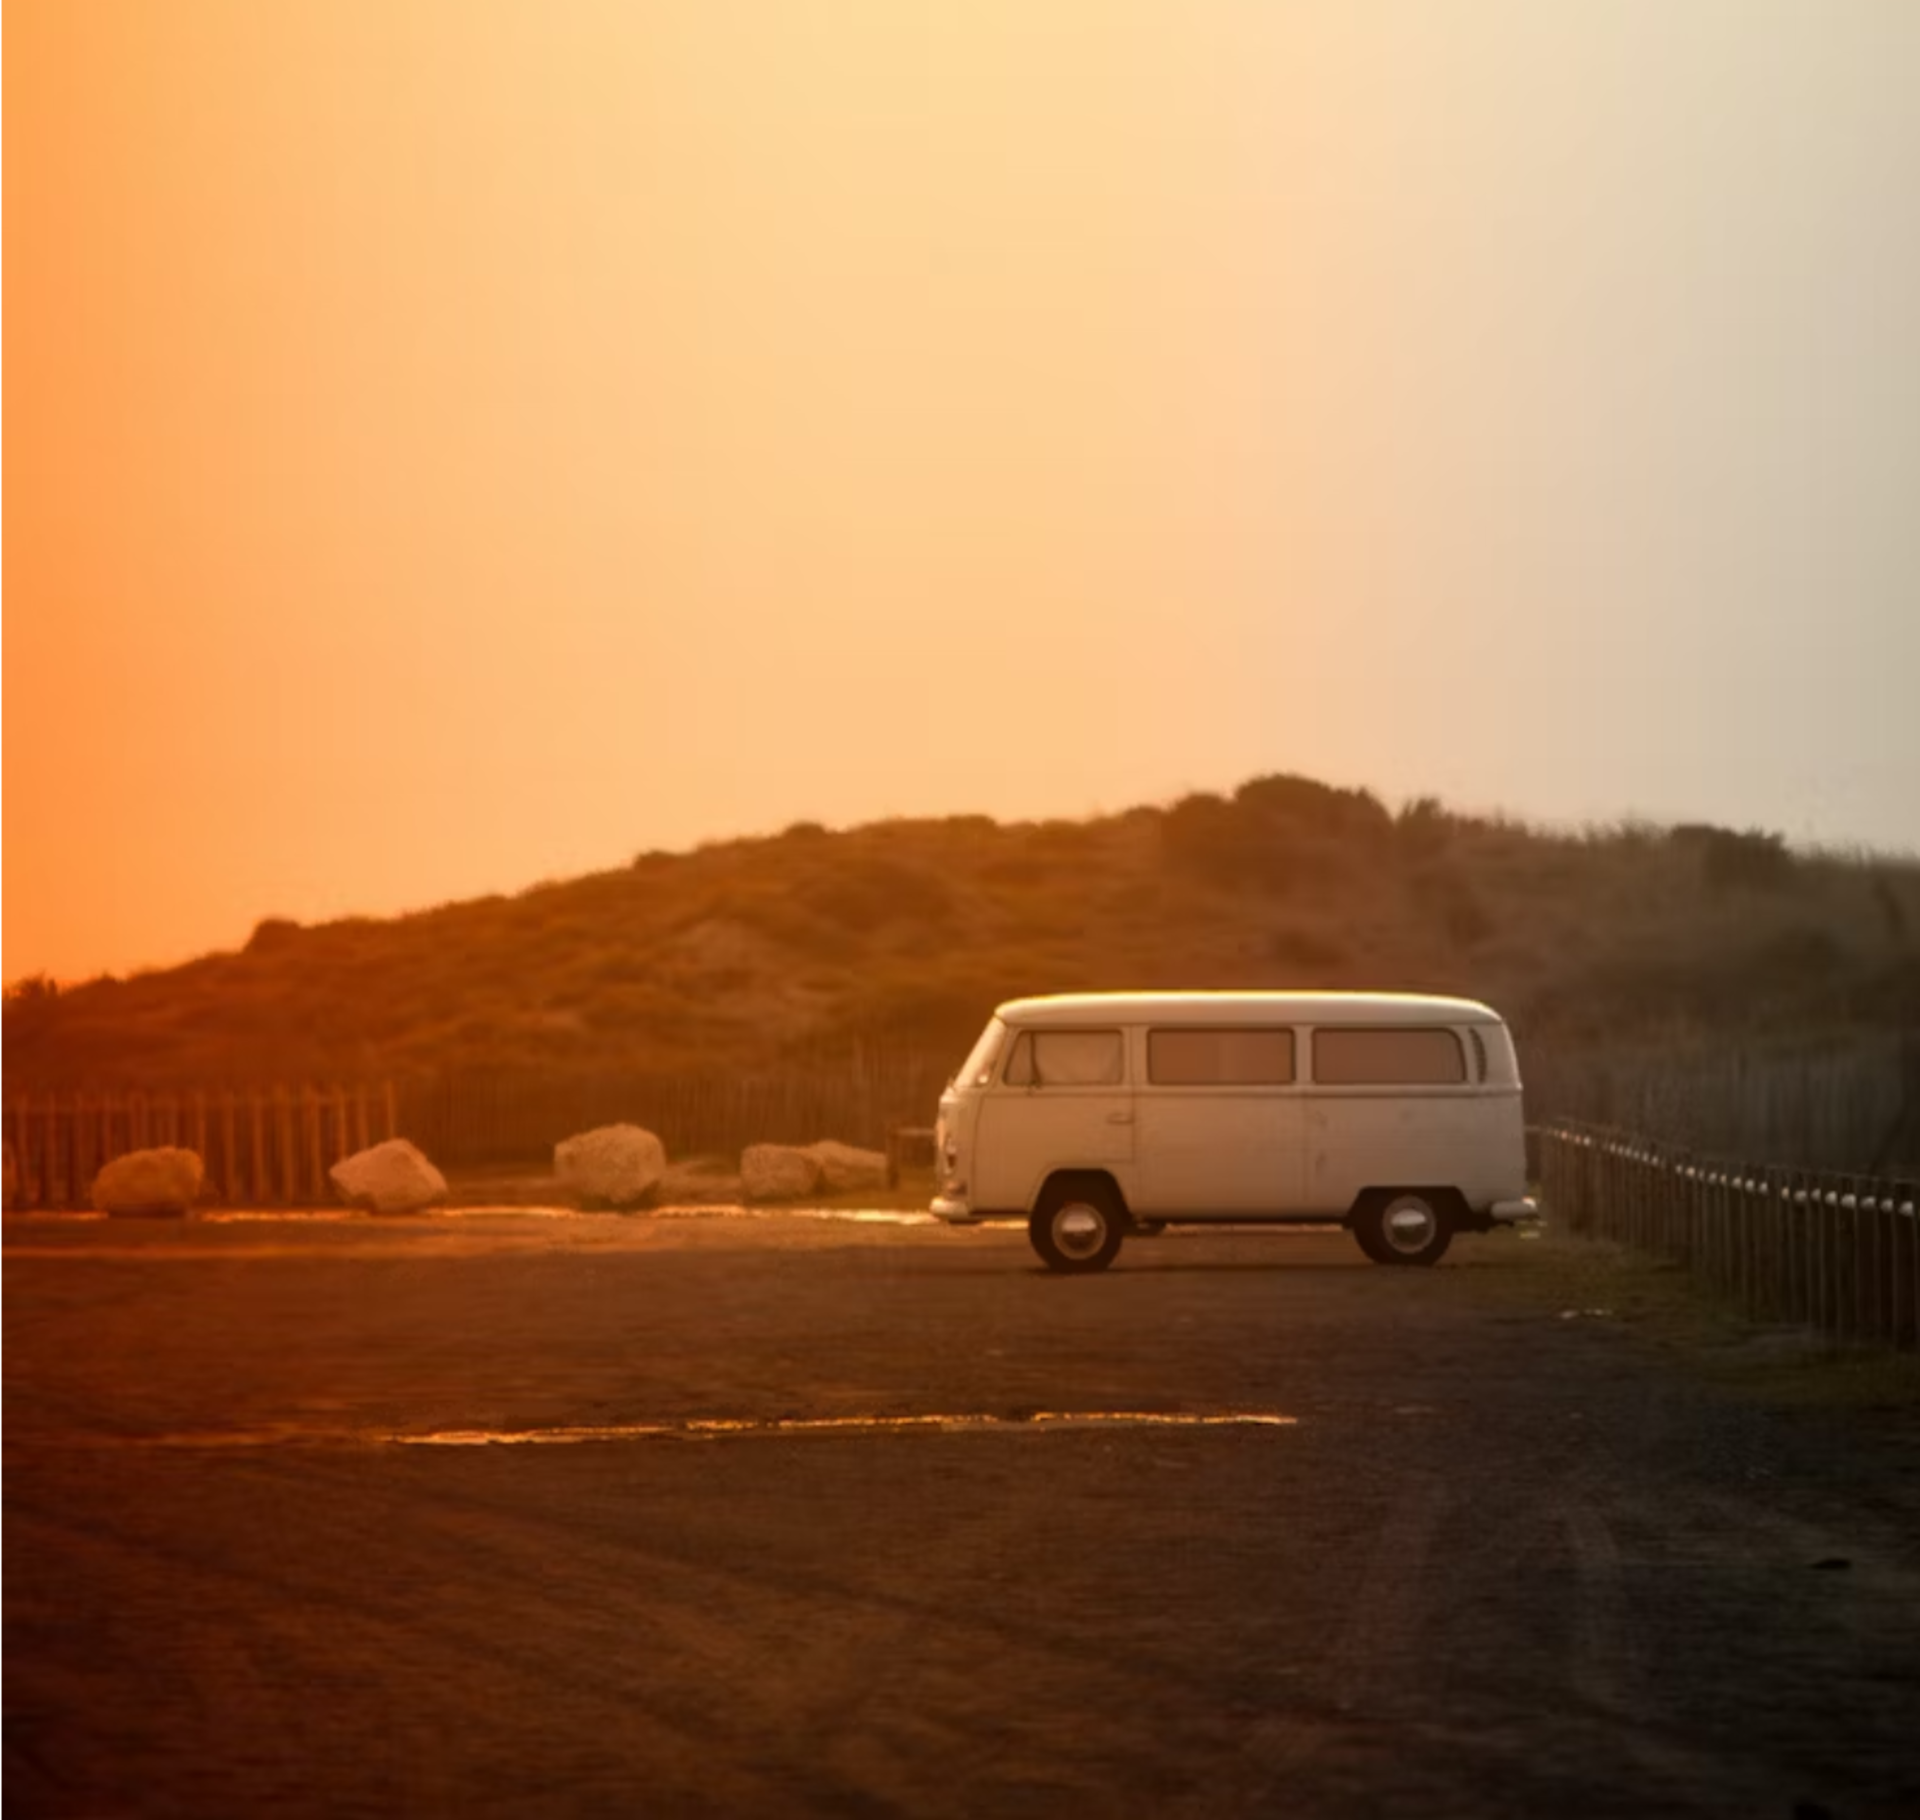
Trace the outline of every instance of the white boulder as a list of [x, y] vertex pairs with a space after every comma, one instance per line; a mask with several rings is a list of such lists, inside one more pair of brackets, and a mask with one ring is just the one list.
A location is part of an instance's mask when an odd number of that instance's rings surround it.
[[864, 1149], [834, 1140], [823, 1140], [808, 1147], [808, 1154], [813, 1157], [819, 1168], [822, 1188], [831, 1194], [885, 1188], [888, 1180], [888, 1161], [885, 1153]]
[[205, 1169], [201, 1157], [189, 1148], [161, 1147], [132, 1152], [107, 1162], [94, 1179], [91, 1198], [96, 1209], [111, 1215], [183, 1215], [189, 1211], [200, 1191]]
[[638, 1205], [667, 1173], [666, 1149], [658, 1135], [635, 1125], [622, 1123], [599, 1128], [565, 1139], [554, 1148], [554, 1174], [584, 1201], [620, 1208]]
[[792, 1146], [763, 1143], [748, 1146], [741, 1154], [740, 1174], [746, 1198], [757, 1201], [792, 1198], [816, 1192], [820, 1184], [820, 1165], [808, 1149]]
[[359, 1152], [332, 1166], [328, 1176], [343, 1202], [375, 1214], [401, 1214], [419, 1211], [443, 1201], [448, 1191], [445, 1177], [414, 1144], [398, 1137]]

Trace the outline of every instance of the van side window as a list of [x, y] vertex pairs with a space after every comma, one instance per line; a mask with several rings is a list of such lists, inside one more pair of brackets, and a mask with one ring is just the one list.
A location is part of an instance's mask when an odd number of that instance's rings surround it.
[[1460, 1084], [1468, 1080], [1463, 1049], [1457, 1035], [1449, 1029], [1325, 1028], [1314, 1031], [1312, 1040], [1314, 1079], [1320, 1083], [1351, 1085], [1425, 1085]]
[[1009, 1057], [1001, 1079], [1005, 1085], [1051, 1087], [1119, 1085], [1124, 1078], [1122, 1038], [1120, 1031], [1042, 1031], [1022, 1031]]
[[1290, 1029], [1209, 1028], [1205, 1029], [1155, 1029], [1148, 1032], [1148, 1080], [1156, 1085], [1254, 1085], [1289, 1084], [1295, 1079], [1294, 1032]]

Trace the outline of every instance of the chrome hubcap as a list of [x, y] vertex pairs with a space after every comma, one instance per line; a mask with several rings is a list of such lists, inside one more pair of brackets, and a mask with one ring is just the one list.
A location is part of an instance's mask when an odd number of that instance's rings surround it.
[[1415, 1196], [1394, 1201], [1386, 1210], [1382, 1219], [1382, 1232], [1388, 1247], [1403, 1256], [1417, 1254], [1432, 1242], [1438, 1230], [1438, 1215], [1429, 1203]]
[[1106, 1219], [1099, 1209], [1084, 1203], [1071, 1203], [1061, 1208], [1053, 1218], [1053, 1240], [1063, 1254], [1076, 1259], [1084, 1259], [1096, 1255], [1104, 1242], [1107, 1229]]

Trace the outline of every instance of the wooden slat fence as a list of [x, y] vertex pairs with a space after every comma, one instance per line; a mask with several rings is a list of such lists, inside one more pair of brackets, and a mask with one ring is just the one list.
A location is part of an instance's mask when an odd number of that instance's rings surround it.
[[1849, 1175], [1706, 1156], [1629, 1133], [1561, 1121], [1537, 1129], [1542, 1194], [1550, 1217], [1562, 1217], [1578, 1233], [1608, 1239], [1678, 1262], [1709, 1291], [1734, 1302], [1751, 1318], [1804, 1325], [1840, 1343], [1917, 1348], [1916, 1312], [1920, 1307], [1920, 1183], [1908, 1178]]
[[1521, 1042], [1528, 1106], [1539, 1122], [1570, 1119], [1586, 1125], [1623, 1130], [1719, 1156], [1762, 1156], [1808, 1168], [1898, 1175], [1920, 1167], [1920, 1032], [1855, 1035], [1847, 1041], [1769, 1051], [1747, 1042], [1608, 1049]]
[[21, 1092], [7, 1097], [3, 1115], [15, 1176], [10, 1206], [70, 1210], [89, 1206], [93, 1179], [106, 1162], [135, 1150], [170, 1145], [196, 1150], [206, 1167], [206, 1199], [212, 1204], [267, 1207], [326, 1206], [336, 1199], [325, 1173], [337, 1160], [397, 1132], [397, 1098], [392, 1084], [282, 1085], [172, 1092], [119, 1091]]
[[930, 1126], [954, 1058], [845, 1052], [764, 1072], [555, 1072], [461, 1069], [400, 1082], [400, 1128], [444, 1168], [547, 1167], [556, 1142], [582, 1131], [613, 1122], [635, 1122], [659, 1134], [672, 1157], [735, 1152], [755, 1141], [802, 1143], [829, 1137], [882, 1150], [896, 1126]]

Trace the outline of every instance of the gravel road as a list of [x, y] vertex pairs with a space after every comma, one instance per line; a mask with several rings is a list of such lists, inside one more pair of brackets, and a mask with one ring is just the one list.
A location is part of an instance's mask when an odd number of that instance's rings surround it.
[[1179, 1233], [1133, 1243], [1106, 1277], [1064, 1280], [1040, 1272], [1020, 1232], [778, 1219], [516, 1215], [409, 1221], [5, 1223], [5, 1782], [10, 1816], [806, 1814], [1015, 1815], [1912, 1815], [1920, 1812], [1920, 1482], [1911, 1453], [1712, 1389], [1604, 1314], [1564, 1313], [1526, 1290], [1528, 1261], [1562, 1241], [1466, 1240], [1432, 1273], [1371, 1268], [1341, 1234]]

